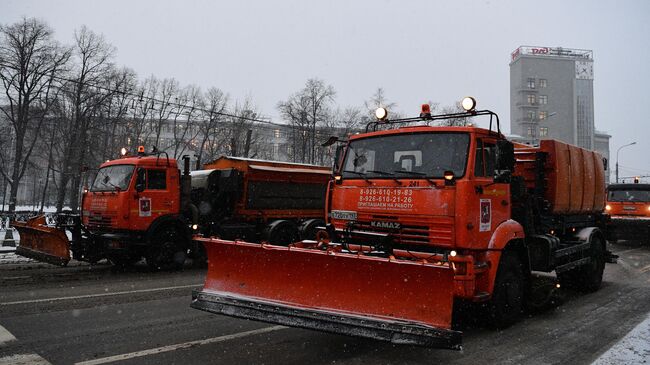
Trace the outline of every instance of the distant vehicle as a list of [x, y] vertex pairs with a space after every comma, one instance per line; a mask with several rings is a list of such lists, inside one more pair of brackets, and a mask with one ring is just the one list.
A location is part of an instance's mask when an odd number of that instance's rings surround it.
[[610, 184], [607, 190], [607, 200], [606, 211], [611, 217], [611, 240], [640, 240], [646, 242], [650, 242], [650, 184], [630, 183], [623, 184]]
[[[21, 241], [16, 253], [34, 259], [64, 266], [72, 258], [93, 263], [105, 258], [121, 266], [138, 262], [143, 256], [153, 269], [170, 269], [181, 267], [188, 254], [198, 259], [204, 258], [203, 246], [191, 240], [193, 234], [202, 234], [230, 239], [243, 238], [255, 242], [265, 241], [280, 245], [314, 237], [316, 226], [324, 224], [324, 200], [327, 183], [331, 175], [329, 167], [230, 157], [222, 157], [204, 166], [205, 170], [189, 171], [189, 159], [185, 157], [183, 174], [179, 169], [176, 160], [168, 157], [164, 152], [145, 153], [142, 145], [136, 155], [128, 155], [102, 164], [93, 183], [82, 195], [81, 215], [59, 214], [56, 218], [56, 227], [47, 226], [45, 216], [36, 217], [24, 223], [12, 222], [19, 232]], [[72, 239], [68, 240], [65, 230], [71, 231]]]

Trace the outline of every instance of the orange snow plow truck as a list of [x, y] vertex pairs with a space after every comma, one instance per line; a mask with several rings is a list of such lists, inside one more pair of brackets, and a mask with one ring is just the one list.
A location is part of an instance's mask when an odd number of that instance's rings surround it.
[[[455, 304], [466, 302], [482, 303], [488, 320], [500, 327], [513, 323], [521, 314], [531, 287], [531, 271], [556, 272], [560, 282], [591, 291], [600, 288], [605, 262], [615, 262], [615, 256], [607, 252], [604, 230], [606, 226], [603, 159], [596, 153], [554, 140], [542, 141], [539, 147], [511, 143], [500, 133], [498, 115], [488, 110], [476, 110], [473, 97], [462, 102], [465, 112], [432, 116], [426, 103], [419, 117], [389, 121], [386, 109], [377, 109], [377, 121], [369, 123], [364, 133], [353, 135], [339, 145], [326, 199], [327, 224], [319, 230], [315, 240], [297, 242], [286, 247], [220, 239], [194, 237], [206, 246], [209, 263], [204, 289], [194, 292], [191, 307], [209, 312], [279, 324], [407, 344], [460, 349], [462, 334], [450, 327]], [[491, 121], [488, 129], [475, 127], [468, 123], [478, 117]], [[460, 122], [465, 126], [428, 126], [432, 123], [447, 125]]]
[[[275, 244], [287, 244], [302, 239], [315, 238], [315, 227], [323, 225], [323, 209], [325, 192], [331, 172], [327, 167], [231, 157], [225, 156], [204, 165], [204, 170], [190, 171], [189, 157], [184, 156], [182, 174], [176, 160], [165, 156], [164, 152], [146, 153], [142, 145], [137, 155], [120, 158], [102, 163], [93, 184], [82, 195], [81, 215], [61, 214], [57, 216], [56, 226], [46, 225], [44, 216], [37, 217], [25, 223], [13, 222], [21, 238], [16, 254], [58, 265], [66, 265], [71, 258], [92, 263], [104, 259], [121, 266], [134, 263], [144, 257], [151, 268], [168, 270], [181, 267], [188, 255], [199, 261], [205, 260], [205, 254], [202, 245], [191, 240], [193, 234], [198, 233], [232, 239], [243, 238], [255, 242], [263, 240]], [[67, 238], [66, 231], [70, 232], [71, 240]]]

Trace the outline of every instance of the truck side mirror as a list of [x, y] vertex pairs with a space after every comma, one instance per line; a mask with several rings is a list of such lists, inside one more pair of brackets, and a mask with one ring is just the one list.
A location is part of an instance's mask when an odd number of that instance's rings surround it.
[[144, 191], [146, 182], [145, 171], [143, 168], [138, 168], [137, 171], [135, 189], [139, 193]]
[[497, 141], [496, 160], [496, 175], [494, 181], [498, 183], [506, 183], [510, 181], [510, 176], [514, 170], [515, 162], [514, 147], [513, 143], [507, 140], [503, 139]]
[[339, 166], [345, 150], [345, 146], [343, 145], [338, 145], [336, 148], [333, 164], [333, 172], [336, 172]]
[[514, 148], [513, 143], [507, 140], [503, 139], [497, 141], [496, 162], [496, 170], [501, 171], [507, 170], [511, 172], [514, 170], [515, 163]]

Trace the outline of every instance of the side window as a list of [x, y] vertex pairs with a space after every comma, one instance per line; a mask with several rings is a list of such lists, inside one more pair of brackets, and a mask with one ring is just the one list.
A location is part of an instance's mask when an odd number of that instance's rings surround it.
[[496, 149], [496, 145], [491, 142], [483, 142], [483, 140], [477, 140], [477, 146], [475, 158], [475, 176], [480, 177], [494, 177], [495, 175]]
[[493, 143], [484, 143], [485, 172], [487, 177], [495, 177], [496, 150], [496, 145]]
[[166, 170], [147, 170], [147, 176], [148, 174], [147, 183], [147, 189], [160, 190], [166, 190]]
[[479, 139], [478, 141], [477, 139], [477, 145], [475, 159], [475, 170], [474, 175], [477, 176], [485, 176], [485, 172], [483, 154], [483, 141]]

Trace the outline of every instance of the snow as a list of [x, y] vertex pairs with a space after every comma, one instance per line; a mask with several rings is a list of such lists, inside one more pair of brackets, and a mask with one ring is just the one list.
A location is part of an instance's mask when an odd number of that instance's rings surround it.
[[592, 365], [626, 364], [626, 365], [643, 364], [650, 364], [650, 313], [645, 320], [639, 324], [622, 339], [592, 363]]

